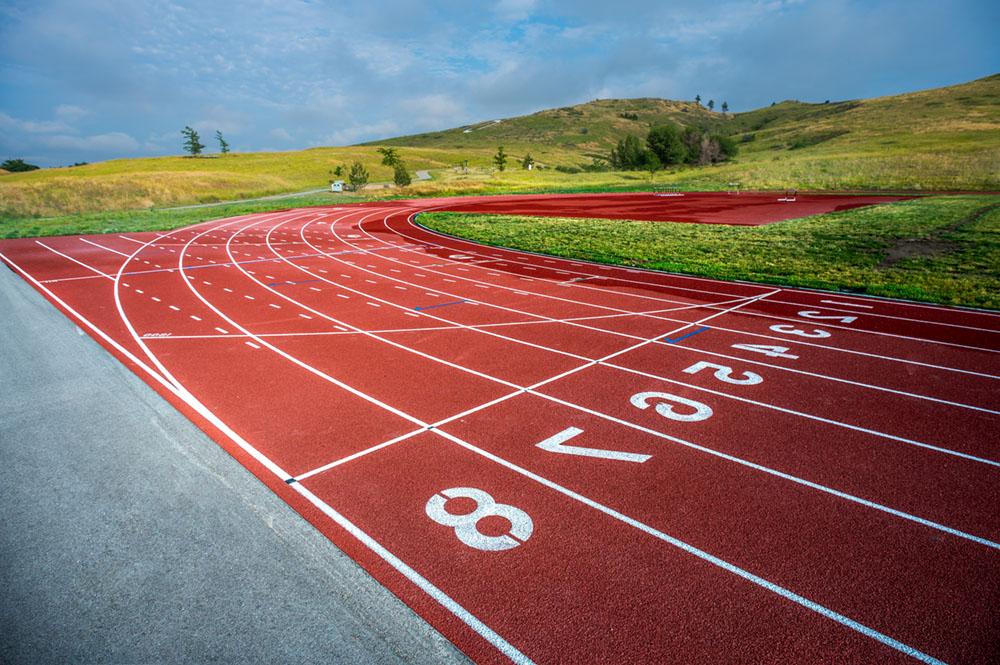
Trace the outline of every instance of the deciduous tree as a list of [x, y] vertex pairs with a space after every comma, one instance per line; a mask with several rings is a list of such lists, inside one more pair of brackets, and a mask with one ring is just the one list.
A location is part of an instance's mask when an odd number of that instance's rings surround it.
[[394, 167], [400, 162], [400, 158], [398, 152], [395, 148], [387, 147], [386, 147], [376, 149], [383, 156], [382, 159], [381, 164], [387, 166]]

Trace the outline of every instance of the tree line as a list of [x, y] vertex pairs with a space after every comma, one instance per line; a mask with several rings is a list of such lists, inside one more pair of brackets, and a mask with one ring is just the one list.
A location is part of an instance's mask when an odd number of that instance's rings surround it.
[[637, 136], [630, 134], [618, 142], [617, 146], [611, 150], [608, 161], [613, 170], [647, 170], [654, 171], [668, 166], [681, 164], [704, 165], [726, 161], [737, 154], [737, 144], [732, 138], [718, 134], [713, 134], [696, 127], [679, 127], [670, 123], [651, 128], [643, 145]]
[[[189, 125], [180, 131], [185, 140], [183, 144], [184, 150], [194, 157], [200, 156], [206, 146], [201, 142], [199, 133]], [[221, 155], [230, 153], [229, 143], [225, 140], [221, 131], [216, 129], [215, 138], [219, 145]]]

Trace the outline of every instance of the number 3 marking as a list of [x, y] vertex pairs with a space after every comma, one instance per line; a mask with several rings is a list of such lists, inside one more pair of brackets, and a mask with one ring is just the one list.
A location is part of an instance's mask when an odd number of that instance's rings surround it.
[[829, 332], [817, 329], [810, 333], [804, 330], [798, 329], [791, 325], [785, 324], [778, 324], [770, 326], [770, 330], [776, 332], [794, 335], [811, 338], [827, 338], [831, 336]]
[[[521, 509], [505, 504], [497, 503], [492, 496], [485, 491], [473, 488], [460, 487], [443, 490], [432, 496], [426, 504], [425, 511], [429, 518], [441, 525], [454, 528], [456, 537], [467, 546], [484, 551], [502, 551], [514, 548], [530, 538], [533, 530], [533, 523], [529, 515]], [[477, 526], [479, 521], [490, 516], [498, 516], [506, 519], [512, 524], [508, 534], [496, 536], [488, 536], [481, 533]], [[446, 500], [455, 498], [469, 498], [476, 502], [476, 508], [473, 512], [463, 515], [455, 515], [445, 509]]]

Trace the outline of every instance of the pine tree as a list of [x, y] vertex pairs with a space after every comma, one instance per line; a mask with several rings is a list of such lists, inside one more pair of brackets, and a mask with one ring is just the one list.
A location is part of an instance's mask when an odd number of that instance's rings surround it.
[[521, 161], [521, 165], [523, 169], [527, 170], [533, 166], [534, 160], [532, 156], [528, 153]]
[[401, 188], [411, 184], [411, 178], [404, 164], [400, 161], [396, 161], [394, 165], [394, 183]]
[[215, 137], [220, 147], [220, 152], [223, 154], [229, 154], [229, 146], [228, 142], [224, 139], [222, 134], [220, 130], [217, 130]]
[[355, 160], [352, 164], [348, 177], [349, 182], [353, 191], [361, 191], [368, 183], [370, 175], [361, 162]]
[[714, 110], [715, 103], [714, 100], [709, 100], [707, 104], [708, 107], [710, 111]]
[[725, 101], [723, 101], [721, 108], [723, 114], [727, 113], [728, 111], [728, 103]]
[[503, 146], [499, 146], [496, 154], [493, 159], [494, 163], [499, 171], [503, 172], [506, 166], [507, 156], [503, 149]]
[[701, 101], [701, 98], [699, 93], [695, 98], [695, 102], [700, 105]]
[[181, 132], [185, 139], [184, 144], [184, 149], [193, 157], [199, 156], [205, 147], [200, 141], [200, 138], [197, 132], [189, 126], [186, 126]]

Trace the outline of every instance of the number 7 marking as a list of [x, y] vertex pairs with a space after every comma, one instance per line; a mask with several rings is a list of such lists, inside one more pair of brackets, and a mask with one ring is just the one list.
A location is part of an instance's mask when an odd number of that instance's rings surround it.
[[535, 445], [544, 450], [556, 453], [640, 463], [647, 461], [651, 455], [614, 451], [567, 445], [563, 443], [582, 433], [583, 430], [573, 427], [568, 428]]

